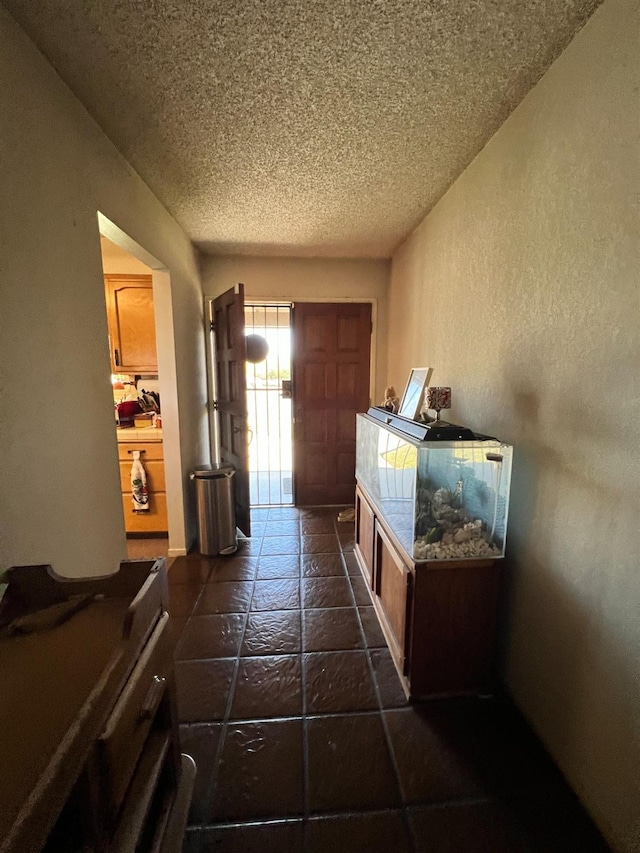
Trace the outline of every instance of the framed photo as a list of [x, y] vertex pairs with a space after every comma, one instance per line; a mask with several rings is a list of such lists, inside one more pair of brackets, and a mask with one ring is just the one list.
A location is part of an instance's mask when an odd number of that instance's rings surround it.
[[398, 412], [399, 415], [415, 420], [420, 412], [424, 397], [424, 391], [427, 386], [432, 373], [432, 368], [428, 367], [423, 367], [419, 368], [412, 368], [410, 374], [400, 405]]

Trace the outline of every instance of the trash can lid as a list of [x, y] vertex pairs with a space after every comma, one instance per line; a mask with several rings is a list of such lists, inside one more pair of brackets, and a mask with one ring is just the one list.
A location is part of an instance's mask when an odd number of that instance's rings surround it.
[[193, 471], [190, 476], [192, 480], [196, 478], [204, 479], [221, 478], [219, 477], [232, 476], [235, 472], [235, 467], [229, 463], [215, 463], [208, 466], [203, 466]]

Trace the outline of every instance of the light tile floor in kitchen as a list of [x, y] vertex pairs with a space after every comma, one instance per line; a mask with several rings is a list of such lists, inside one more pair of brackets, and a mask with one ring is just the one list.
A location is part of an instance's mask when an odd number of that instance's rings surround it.
[[168, 553], [168, 536], [148, 536], [144, 537], [134, 536], [127, 536], [127, 558], [131, 560], [136, 559], [152, 559], [160, 557], [167, 557]]
[[252, 510], [252, 539], [241, 541], [236, 556], [209, 558], [195, 554], [176, 559], [169, 570], [172, 627], [176, 641], [176, 678], [182, 748], [196, 759], [198, 772], [184, 848], [188, 853], [331, 853], [406, 853], [594, 853], [608, 849], [534, 735], [507, 699], [463, 699], [412, 704], [406, 702], [353, 554], [353, 525], [337, 522], [337, 508], [308, 510], [286, 507]]

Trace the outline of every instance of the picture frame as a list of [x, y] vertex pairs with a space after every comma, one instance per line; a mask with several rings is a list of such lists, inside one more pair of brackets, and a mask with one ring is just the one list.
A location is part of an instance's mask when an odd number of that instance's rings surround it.
[[397, 413], [412, 420], [416, 420], [423, 404], [425, 390], [428, 385], [433, 369], [429, 367], [417, 367], [411, 369], [405, 390]]

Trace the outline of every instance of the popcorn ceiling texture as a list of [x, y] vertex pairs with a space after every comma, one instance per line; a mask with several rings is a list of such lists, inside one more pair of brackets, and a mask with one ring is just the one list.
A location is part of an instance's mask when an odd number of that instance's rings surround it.
[[378, 0], [244, 0], [149, 2], [114, 0], [5, 0], [5, 5], [119, 149], [191, 237], [204, 251], [227, 254], [357, 257], [389, 257], [461, 173], [599, 5], [599, 0]]

